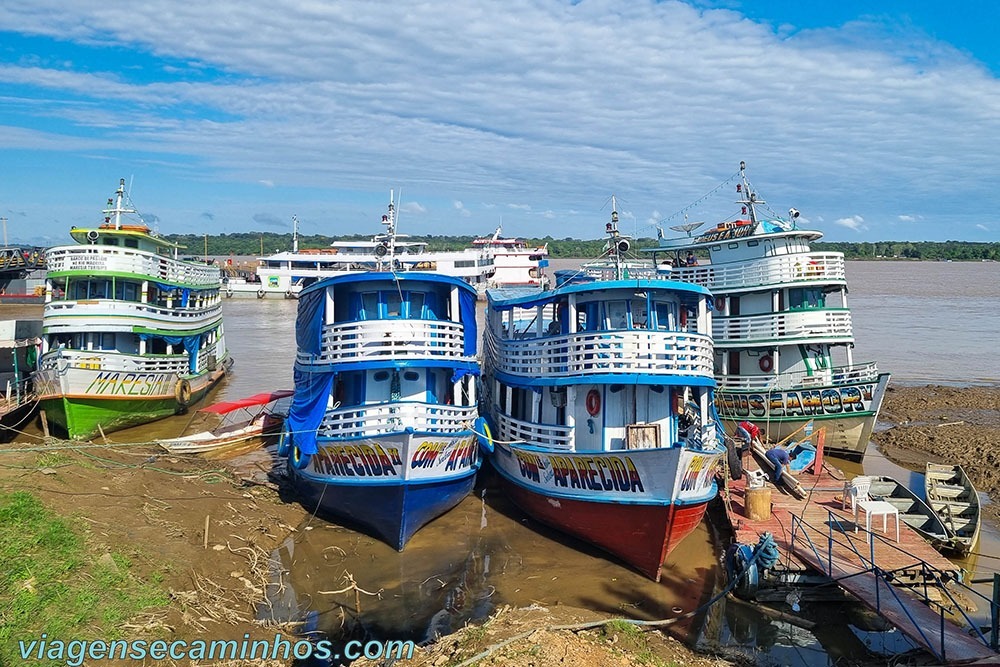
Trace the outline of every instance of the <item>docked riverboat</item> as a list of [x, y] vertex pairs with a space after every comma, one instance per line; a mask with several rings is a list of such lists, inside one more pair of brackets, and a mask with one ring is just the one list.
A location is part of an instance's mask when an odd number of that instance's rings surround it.
[[605, 256], [590, 267], [591, 273], [616, 267], [612, 274], [597, 278], [586, 271], [557, 272], [552, 288], [488, 289], [484, 345], [483, 418], [476, 430], [507, 495], [531, 517], [599, 547], [656, 581], [670, 551], [700, 523], [708, 503], [716, 494], [715, 470], [725, 452], [713, 414], [713, 354], [708, 290], [697, 285], [669, 280], [651, 271], [626, 277], [624, 254], [631, 242], [618, 232], [617, 212], [612, 213]]
[[279, 454], [288, 457], [288, 468], [295, 488], [308, 506], [371, 533], [398, 550], [425, 524], [458, 504], [472, 489], [480, 461], [472, 425], [478, 414], [476, 395], [477, 362], [476, 290], [458, 277], [418, 271], [391, 272], [384, 270], [327, 278], [304, 289], [299, 295], [296, 335], [295, 387], [292, 403], [279, 444]]
[[[296, 298], [304, 287], [320, 279], [376, 270], [381, 266], [394, 272], [420, 271], [459, 278], [482, 291], [495, 273], [493, 255], [481, 246], [457, 251], [427, 251], [427, 242], [409, 241], [396, 231], [397, 217], [396, 205], [391, 196], [388, 211], [381, 219], [387, 230], [366, 241], [334, 241], [328, 248], [299, 250], [298, 243], [297, 220], [293, 219], [293, 238], [292, 249], [259, 258], [254, 276], [227, 276], [224, 293], [227, 298]], [[391, 263], [386, 259], [392, 257]]]
[[182, 412], [202, 398], [225, 375], [232, 362], [225, 344], [219, 268], [178, 258], [180, 247], [151, 231], [132, 208], [127, 208], [124, 178], [113, 199], [109, 199], [103, 223], [93, 227], [70, 229], [76, 244], [48, 249], [42, 351], [34, 381], [47, 421], [74, 439], [84, 439]]
[[544, 280], [544, 270], [548, 263], [548, 252], [547, 243], [540, 246], [532, 246], [522, 239], [501, 236], [502, 229], [499, 225], [491, 237], [474, 239], [472, 247], [484, 249], [493, 261], [495, 272], [487, 282], [487, 288], [500, 287], [533, 286], [542, 285]]
[[[854, 339], [843, 254], [838, 252], [813, 252], [808, 244], [821, 238], [822, 233], [797, 227], [798, 210], [791, 209], [787, 219], [758, 215], [766, 206], [751, 187], [741, 161], [737, 189], [742, 212], [740, 219], [725, 222], [697, 236], [661, 240], [659, 247], [647, 250], [679, 280], [692, 282], [710, 289], [714, 297], [713, 335], [715, 346], [715, 370], [719, 385], [715, 398], [718, 413], [731, 433], [743, 419], [761, 426], [765, 440], [783, 441], [801, 430], [811, 420], [825, 431], [826, 452], [855, 462], [862, 460], [882, 403], [889, 375], [878, 370], [876, 363], [854, 361]], [[697, 263], [696, 256], [708, 254], [710, 263]]]

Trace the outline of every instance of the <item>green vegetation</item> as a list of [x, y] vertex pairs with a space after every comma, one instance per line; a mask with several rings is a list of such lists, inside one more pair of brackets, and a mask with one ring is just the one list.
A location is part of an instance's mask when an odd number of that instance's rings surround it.
[[33, 641], [46, 632], [49, 641], [92, 638], [105, 640], [122, 638], [121, 624], [143, 610], [166, 605], [169, 599], [158, 586], [140, 581], [129, 572], [131, 564], [125, 555], [115, 553], [103, 557], [88, 551], [86, 541], [67, 521], [49, 510], [31, 493], [21, 491], [0, 495], [0, 664], [23, 664], [17, 640]]
[[[811, 245], [816, 252], [833, 251], [842, 252], [847, 259], [912, 259], [969, 261], [992, 260], [1000, 261], [1000, 242], [991, 243], [958, 241], [930, 242], [881, 241], [858, 243], [836, 242], [818, 242]], [[167, 235], [168, 239], [185, 246], [190, 255], [226, 256], [230, 254], [240, 256], [255, 256], [271, 254], [280, 250], [291, 250], [292, 234], [277, 234], [269, 232], [248, 232], [242, 233], [204, 236], [192, 235]], [[552, 258], [596, 258], [602, 253], [605, 239], [583, 240], [569, 238], [557, 239], [547, 237], [526, 239], [529, 244], [547, 245]], [[470, 247], [475, 236], [413, 236], [410, 240], [427, 242], [429, 250], [456, 250]], [[370, 239], [370, 235], [356, 235], [333, 237], [319, 235], [299, 236], [299, 249], [315, 249], [328, 247], [333, 240], [353, 241]], [[633, 241], [633, 248], [652, 248], [658, 244], [654, 238], [640, 238]]]

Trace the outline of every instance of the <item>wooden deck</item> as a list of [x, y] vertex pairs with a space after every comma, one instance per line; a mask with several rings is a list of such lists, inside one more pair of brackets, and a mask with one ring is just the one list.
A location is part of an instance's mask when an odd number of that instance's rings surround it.
[[[828, 463], [817, 476], [807, 472], [796, 476], [806, 495], [801, 501], [768, 481], [772, 502], [770, 517], [762, 521], [750, 521], [746, 509], [746, 478], [728, 483], [728, 488], [722, 491], [727, 515], [737, 543], [754, 546], [764, 532], [770, 532], [782, 556], [776, 570], [786, 573], [804, 572], [820, 573], [838, 581], [839, 585], [895, 625], [898, 629], [944, 662], [963, 663], [1000, 657], [987, 646], [954, 623], [942, 621], [940, 612], [904, 590], [908, 586], [917, 586], [922, 592], [932, 570], [957, 575], [958, 568], [903, 522], [899, 523], [899, 542], [895, 541], [895, 525], [890, 517], [886, 533], [882, 533], [882, 518], [876, 517], [872, 523], [872, 541], [868, 542], [863, 513], [858, 516], [860, 526], [856, 533], [853, 512], [850, 507], [842, 509], [845, 475]], [[873, 568], [892, 573], [895, 587], [872, 573]]]

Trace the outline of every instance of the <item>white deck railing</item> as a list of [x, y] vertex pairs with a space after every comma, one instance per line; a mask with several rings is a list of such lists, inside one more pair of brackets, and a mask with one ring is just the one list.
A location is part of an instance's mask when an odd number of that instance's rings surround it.
[[318, 430], [318, 436], [327, 438], [368, 437], [397, 433], [409, 428], [419, 432], [431, 432], [443, 434], [454, 434], [470, 430], [478, 412], [475, 406], [468, 407], [434, 404], [411, 401], [373, 404], [328, 410], [325, 415]]
[[222, 303], [218, 300], [204, 308], [198, 309], [169, 308], [137, 302], [108, 299], [91, 299], [79, 301], [51, 301], [44, 306], [45, 329], [49, 333], [57, 333], [61, 331], [81, 331], [87, 329], [94, 331], [131, 331], [136, 327], [171, 330], [181, 333], [202, 329], [222, 317]]
[[371, 320], [324, 326], [322, 334], [321, 353], [318, 357], [302, 353], [298, 354], [298, 363], [307, 365], [395, 359], [427, 359], [444, 357], [458, 359], [466, 357], [464, 346], [465, 328], [463, 324], [447, 321], [402, 319], [398, 320]]
[[143, 373], [172, 373], [185, 374], [189, 373], [189, 363], [185, 354], [142, 356], [107, 350], [78, 350], [62, 349], [58, 355], [46, 355], [40, 365], [42, 370], [55, 369], [61, 372], [69, 368], [97, 370], [105, 372]]
[[572, 451], [573, 445], [573, 429], [569, 427], [535, 423], [518, 420], [501, 413], [496, 413], [500, 441], [525, 442], [529, 444], [560, 450]]
[[671, 278], [701, 285], [715, 292], [726, 292], [739, 289], [770, 286], [787, 286], [811, 281], [830, 282], [846, 282], [845, 262], [841, 253], [821, 253], [815, 252], [759, 258], [746, 261], [672, 268]]
[[707, 336], [671, 331], [614, 330], [519, 340], [499, 340], [488, 331], [486, 338], [487, 352], [499, 371], [524, 376], [564, 377], [585, 374], [631, 374], [638, 373], [660, 375], [711, 376], [713, 372], [713, 348], [711, 339]]
[[853, 342], [853, 337], [850, 310], [825, 308], [783, 312], [772, 314], [730, 317], [716, 316], [712, 322], [715, 345], [719, 347], [738, 345], [775, 343], [788, 344], [815, 342]]
[[168, 284], [209, 287], [221, 285], [221, 274], [218, 267], [184, 262], [153, 253], [123, 247], [95, 245], [82, 245], [53, 248], [46, 252], [47, 265], [49, 274], [73, 271], [84, 271], [95, 275], [103, 273], [129, 274]]
[[877, 380], [879, 374], [875, 361], [865, 364], [850, 366], [843, 366], [817, 370], [810, 374], [804, 371], [782, 374], [776, 378], [772, 375], [730, 375], [718, 377], [718, 389], [723, 390], [780, 390], [826, 386], [834, 386], [862, 382], [872, 382]]

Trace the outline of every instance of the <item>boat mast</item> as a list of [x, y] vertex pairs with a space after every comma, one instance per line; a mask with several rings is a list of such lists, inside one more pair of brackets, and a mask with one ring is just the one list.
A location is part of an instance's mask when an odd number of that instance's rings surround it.
[[622, 252], [627, 251], [630, 246], [627, 240], [621, 237], [619, 233], [618, 226], [619, 218], [616, 203], [616, 197], [612, 194], [612, 204], [611, 221], [606, 224], [606, 232], [609, 236], [608, 247], [608, 253], [614, 263], [615, 280], [623, 280], [622, 256]]
[[753, 190], [745, 174], [745, 161], [740, 161], [740, 175], [741, 183], [737, 183], [737, 192], [743, 196], [735, 202], [743, 205], [743, 214], [747, 215], [749, 219], [754, 225], [758, 222], [755, 207], [758, 204], [767, 204], [764, 200], [757, 199], [757, 194]]
[[121, 213], [136, 213], [135, 210], [123, 208], [123, 203], [125, 191], [125, 180], [123, 177], [116, 192], [116, 199], [108, 198], [108, 208], [103, 211], [105, 215], [105, 224], [110, 224], [112, 215], [114, 216], [114, 227], [116, 230], [121, 228]]
[[375, 249], [375, 253], [378, 259], [378, 263], [377, 270], [382, 271], [384, 258], [388, 257], [390, 270], [392, 270], [395, 251], [396, 227], [396, 207], [394, 201], [394, 191], [390, 189], [390, 202], [388, 208], [388, 213], [382, 216], [382, 224], [386, 225], [386, 233], [376, 236], [376, 240], [382, 242]]

